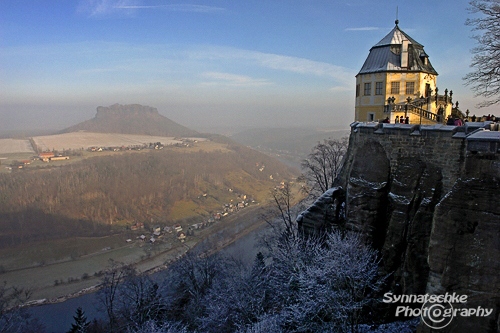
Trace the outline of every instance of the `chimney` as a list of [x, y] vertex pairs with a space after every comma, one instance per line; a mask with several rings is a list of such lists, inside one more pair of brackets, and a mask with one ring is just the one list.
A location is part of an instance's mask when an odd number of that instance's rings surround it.
[[402, 42], [401, 61], [401, 67], [403, 68], [407, 68], [408, 66], [408, 49], [409, 41], [407, 40], [403, 40]]

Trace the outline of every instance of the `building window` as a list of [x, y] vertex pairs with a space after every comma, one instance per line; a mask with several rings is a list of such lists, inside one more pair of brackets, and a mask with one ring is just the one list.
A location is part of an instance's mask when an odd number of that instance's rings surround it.
[[400, 91], [400, 82], [392, 82], [391, 85], [391, 94], [395, 95], [399, 95]]
[[367, 116], [367, 121], [369, 122], [373, 122], [375, 119], [375, 113], [368, 113]]
[[359, 97], [360, 93], [360, 84], [357, 84], [356, 87], [356, 97]]
[[383, 93], [383, 82], [376, 82], [375, 95], [382, 95]]
[[371, 95], [371, 83], [364, 83], [364, 94], [365, 96], [370, 95]]
[[413, 95], [415, 92], [415, 82], [406, 82], [406, 95]]

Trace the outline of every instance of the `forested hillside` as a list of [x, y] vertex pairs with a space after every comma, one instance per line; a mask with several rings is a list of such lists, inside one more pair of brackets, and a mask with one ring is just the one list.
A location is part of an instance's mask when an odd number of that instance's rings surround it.
[[129, 225], [136, 221], [172, 221], [177, 219], [207, 216], [240, 194], [256, 200], [263, 200], [271, 188], [283, 180], [293, 176], [292, 172], [276, 160], [248, 148], [227, 142], [221, 142], [221, 150], [203, 151], [195, 147], [134, 152], [121, 155], [91, 158], [67, 166], [41, 170], [23, 171], [0, 175], [0, 245], [5, 246], [36, 240], [52, 239], [72, 236], [94, 235], [108, 232], [112, 227]]

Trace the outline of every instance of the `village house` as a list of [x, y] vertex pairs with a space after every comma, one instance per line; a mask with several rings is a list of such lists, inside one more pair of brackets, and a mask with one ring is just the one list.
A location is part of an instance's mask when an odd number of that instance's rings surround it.
[[184, 242], [186, 237], [186, 234], [182, 231], [181, 231], [177, 233], [177, 239], [181, 241], [182, 242]]
[[131, 226], [130, 225], [130, 230], [135, 231], [135, 230], [144, 229], [144, 223], [140, 222], [136, 222], [136, 223]]
[[49, 162], [50, 158], [54, 157], [55, 155], [55, 153], [53, 152], [43, 152], [39, 154], [39, 159], [43, 161], [44, 162]]
[[54, 161], [69, 160], [69, 156], [56, 156], [49, 158], [50, 161]]

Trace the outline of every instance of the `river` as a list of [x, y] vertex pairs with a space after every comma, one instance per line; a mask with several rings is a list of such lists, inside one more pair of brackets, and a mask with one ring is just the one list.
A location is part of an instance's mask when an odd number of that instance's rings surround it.
[[[47, 333], [63, 333], [68, 331], [74, 321], [73, 317], [77, 308], [82, 307], [89, 322], [95, 318], [105, 318], [105, 313], [101, 310], [100, 312], [97, 297], [97, 293], [89, 293], [78, 297], [69, 299], [63, 302], [32, 307], [28, 309], [29, 313], [40, 321], [45, 327]], [[252, 263], [258, 251], [256, 247], [257, 240], [257, 236], [268, 229], [265, 224], [239, 238], [231, 244], [224, 247], [221, 251], [226, 254], [237, 258], [243, 262], [248, 264]], [[246, 218], [256, 219], [256, 216], [251, 216]], [[157, 278], [161, 273], [155, 273]]]

